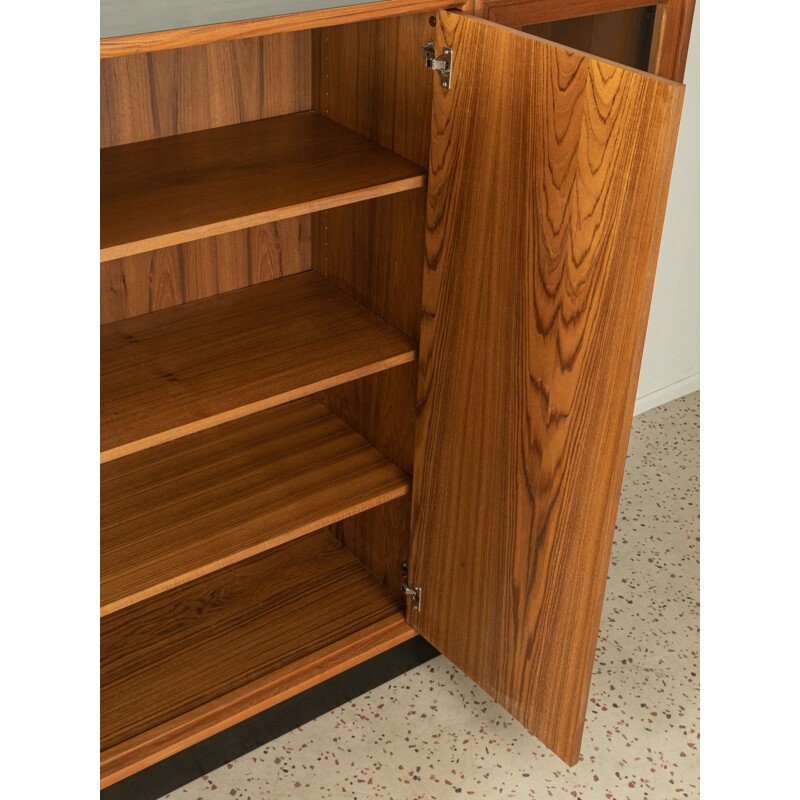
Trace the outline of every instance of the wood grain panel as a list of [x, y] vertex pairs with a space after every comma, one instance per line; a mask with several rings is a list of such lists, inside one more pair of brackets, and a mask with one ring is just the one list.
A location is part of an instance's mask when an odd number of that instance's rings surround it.
[[411, 504], [410, 497], [402, 497], [341, 521], [332, 527], [332, 532], [370, 571], [399, 601], [404, 602], [404, 596], [400, 589], [402, 579], [400, 564], [408, 560], [409, 550]]
[[432, 11], [440, 9], [471, 6], [472, 0], [465, 2], [449, 0], [382, 0], [375, 2], [260, 18], [189, 27], [100, 39], [100, 59], [132, 54], [193, 46], [213, 42], [233, 40], [284, 32], [321, 28], [374, 19]]
[[695, 0], [666, 0], [657, 6], [654, 34], [649, 69], [655, 74], [678, 81], [683, 81], [695, 6]]
[[119, 146], [101, 149], [101, 262], [116, 258], [419, 187], [425, 184], [424, 169], [312, 111]]
[[655, 18], [655, 5], [647, 7], [616, 11], [569, 19], [523, 26], [523, 31], [618, 63], [646, 71], [649, 65]]
[[222, 42], [189, 48], [100, 60], [101, 131], [101, 147], [114, 146], [309, 110], [311, 106], [311, 32], [279, 34], [231, 42]]
[[441, 12], [436, 52], [449, 45], [459, 57], [451, 91], [435, 90], [420, 350], [417, 435], [413, 493], [411, 579], [423, 587], [422, 610], [407, 609], [409, 622], [569, 764], [577, 762], [661, 227], [683, 93], [681, 86], [617, 66], [481, 20]]
[[368, 440], [382, 453], [409, 474], [413, 467], [417, 369], [415, 361], [364, 378], [335, 386], [316, 395], [327, 407]]
[[101, 752], [101, 789], [166, 758], [212, 735], [277, 704], [416, 636], [414, 630], [406, 623], [402, 612], [398, 612], [269, 674], [238, 690], [225, 694], [219, 699]]
[[308, 270], [311, 263], [311, 216], [307, 215], [273, 223], [122, 258], [102, 263], [100, 269], [100, 319], [104, 324], [197, 300]]
[[313, 93], [313, 107], [328, 117], [418, 164], [427, 166], [430, 138], [430, 106], [432, 94], [432, 83], [421, 56], [421, 48], [432, 34], [428, 21], [430, 14], [414, 14], [322, 29], [314, 32], [315, 71]]
[[[414, 340], [418, 338], [421, 297], [426, 194], [424, 190], [416, 190], [320, 213], [313, 218], [313, 262], [317, 271]], [[408, 472], [412, 470], [416, 387], [416, 365], [410, 365], [326, 390], [318, 396], [326, 405], [377, 447], [384, 454]]]
[[101, 612], [102, 616], [336, 522], [410, 493], [410, 478], [316, 400], [305, 399], [103, 465], [101, 472]]
[[103, 326], [101, 334], [101, 461], [110, 460], [308, 395], [335, 385], [415, 360], [415, 343], [312, 271]]
[[413, 635], [398, 617], [398, 603], [328, 531], [321, 531], [101, 619], [101, 766], [106, 782], [123, 776], [126, 760], [141, 766], [256, 712], [300, 689], [334, 674], [352, 663]]
[[[316, 270], [415, 341], [418, 337], [421, 296], [426, 194], [424, 190], [415, 190], [323, 212], [313, 217], [313, 262]], [[416, 365], [411, 365], [326, 390], [318, 396], [323, 402], [403, 469], [410, 472], [412, 468], [416, 386]]]
[[570, 0], [566, 2], [562, 0], [479, 0], [476, 4], [476, 14], [503, 25], [516, 28], [530, 24], [582, 17], [648, 6], [660, 0]]
[[313, 265], [315, 270], [413, 339], [418, 337], [422, 274], [426, 193], [424, 188], [333, 209], [315, 215], [313, 219]]
[[[563, 20], [640, 8], [652, 5], [654, 0], [570, 0], [569, 4], [562, 0], [475, 0], [475, 14], [502, 25], [517, 28], [533, 24]], [[695, 0], [656, 0], [656, 15], [648, 70], [656, 75], [676, 81], [683, 80], [695, 4]]]

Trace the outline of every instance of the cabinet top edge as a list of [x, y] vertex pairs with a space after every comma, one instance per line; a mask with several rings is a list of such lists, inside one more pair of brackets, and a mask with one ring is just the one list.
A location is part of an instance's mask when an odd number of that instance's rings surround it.
[[205, 4], [188, 0], [166, 3], [161, 0], [101, 0], [101, 26], [100, 57], [104, 58], [178, 48], [284, 32], [296, 31], [398, 15], [462, 7], [468, 0], [293, 0], [217, 0]]

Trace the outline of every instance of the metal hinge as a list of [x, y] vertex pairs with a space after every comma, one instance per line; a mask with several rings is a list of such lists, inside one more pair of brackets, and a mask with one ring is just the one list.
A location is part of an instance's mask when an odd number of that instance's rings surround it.
[[445, 89], [449, 89], [451, 84], [452, 69], [454, 54], [450, 48], [445, 48], [440, 56], [437, 58], [435, 54], [435, 46], [433, 41], [431, 39], [422, 49], [425, 60], [426, 67], [439, 73], [441, 81], [441, 86]]
[[421, 603], [421, 587], [415, 584], [412, 588], [408, 586], [408, 566], [406, 562], [402, 562], [400, 566], [403, 579], [401, 590], [405, 595], [412, 598], [412, 608], [419, 611]]

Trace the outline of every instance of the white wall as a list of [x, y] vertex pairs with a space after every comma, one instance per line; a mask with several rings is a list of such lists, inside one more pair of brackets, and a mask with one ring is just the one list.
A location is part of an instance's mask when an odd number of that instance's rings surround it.
[[695, 14], [684, 80], [686, 90], [657, 269], [652, 303], [637, 393], [635, 414], [700, 389], [699, 320], [699, 103], [700, 86], [699, 65], [699, 3]]

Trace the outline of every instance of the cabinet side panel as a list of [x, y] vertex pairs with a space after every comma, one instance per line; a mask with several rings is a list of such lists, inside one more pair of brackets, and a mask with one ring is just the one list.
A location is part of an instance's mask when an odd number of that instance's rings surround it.
[[400, 564], [408, 559], [411, 499], [407, 496], [346, 519], [332, 526], [332, 532], [370, 571], [375, 577], [385, 585], [400, 602], [404, 603], [404, 597], [400, 590], [402, 581]]
[[311, 257], [311, 218], [307, 215], [253, 228], [234, 232], [105, 262], [100, 265], [100, 296], [101, 324], [140, 315], [293, 274], [309, 269]]
[[[418, 337], [421, 296], [426, 192], [424, 188], [318, 213], [313, 218], [313, 264], [317, 271], [416, 342]], [[409, 473], [413, 467], [414, 407], [416, 392], [416, 364], [410, 364], [384, 374], [330, 389], [320, 394], [320, 399], [389, 458]]]
[[[420, 189], [318, 213], [313, 216], [312, 235], [313, 264], [317, 271], [414, 340], [418, 340], [422, 277], [426, 191]], [[322, 392], [317, 397], [380, 451], [408, 473], [413, 465], [417, 364], [415, 362]], [[399, 585], [399, 562], [408, 559], [410, 498], [405, 499], [347, 521], [336, 529], [337, 536], [392, 592], [397, 593]]]
[[418, 339], [424, 253], [425, 187], [333, 209], [313, 215], [313, 265], [318, 272], [365, 305], [413, 340]]
[[314, 108], [337, 122], [364, 135], [398, 154], [423, 166], [427, 165], [430, 140], [430, 109], [433, 81], [422, 60], [421, 47], [434, 33], [429, 24], [430, 14], [414, 14], [314, 30]]
[[100, 61], [101, 148], [244, 122], [311, 109], [311, 31], [296, 32], [104, 59]]

